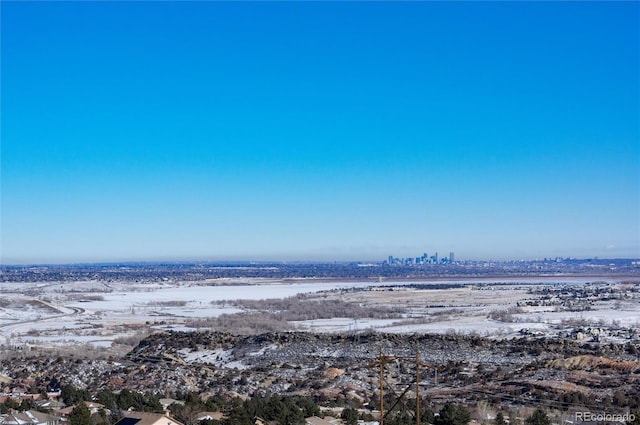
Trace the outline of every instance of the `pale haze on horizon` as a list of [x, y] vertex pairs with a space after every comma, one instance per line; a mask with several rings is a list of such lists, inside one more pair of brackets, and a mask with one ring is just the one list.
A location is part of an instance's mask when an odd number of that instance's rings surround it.
[[301, 260], [316, 261], [369, 260], [455, 251], [457, 259], [526, 259], [546, 257], [640, 258], [640, 2], [1, 2], [1, 169], [0, 264], [172, 260]]

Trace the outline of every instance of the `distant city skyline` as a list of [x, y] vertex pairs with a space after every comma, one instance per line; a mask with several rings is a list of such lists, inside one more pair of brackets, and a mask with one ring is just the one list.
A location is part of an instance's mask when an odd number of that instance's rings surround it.
[[455, 252], [457, 259], [640, 258], [640, 2], [20, 2], [4, 1], [1, 7], [0, 264], [132, 261], [305, 261], [384, 260], [391, 254], [409, 258], [433, 246], [443, 253]]
[[440, 264], [450, 264], [455, 262], [455, 256], [454, 252], [450, 252], [448, 256], [440, 256], [437, 251], [432, 256], [425, 252], [421, 256], [417, 257], [408, 257], [404, 258], [400, 257], [395, 257], [392, 255], [389, 256], [386, 263], [390, 265], [417, 264], [422, 265], [431, 264], [435, 265]]

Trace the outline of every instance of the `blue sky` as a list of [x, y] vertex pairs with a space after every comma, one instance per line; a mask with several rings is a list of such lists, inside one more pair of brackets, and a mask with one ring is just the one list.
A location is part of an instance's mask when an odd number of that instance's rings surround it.
[[145, 260], [364, 260], [455, 251], [457, 259], [569, 257], [640, 257], [640, 2], [17, 2], [1, 2], [1, 263], [22, 263]]

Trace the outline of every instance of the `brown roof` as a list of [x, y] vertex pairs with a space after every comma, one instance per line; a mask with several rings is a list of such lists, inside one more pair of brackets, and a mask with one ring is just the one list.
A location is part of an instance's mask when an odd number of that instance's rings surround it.
[[126, 412], [125, 416], [116, 423], [116, 425], [183, 425], [182, 423], [172, 418], [165, 414], [159, 413], [135, 412]]
[[[99, 410], [104, 408], [104, 405], [94, 402], [84, 401], [83, 403], [85, 404], [90, 411], [94, 413]], [[71, 411], [76, 407], [74, 406], [69, 406], [64, 408], [57, 411], [58, 414], [63, 415], [67, 415], [71, 413]]]

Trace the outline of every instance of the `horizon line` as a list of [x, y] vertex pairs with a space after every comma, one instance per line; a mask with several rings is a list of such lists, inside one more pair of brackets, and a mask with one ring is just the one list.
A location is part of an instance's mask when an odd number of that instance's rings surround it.
[[[180, 264], [214, 264], [226, 265], [241, 264], [245, 265], [292, 264], [385, 264], [388, 260], [372, 259], [328, 260], [313, 260], [309, 259], [287, 260], [277, 259], [263, 260], [238, 259], [140, 259], [124, 260], [82, 261], [47, 262], [16, 262], [8, 263], [0, 262], [0, 267], [22, 267], [67, 266], [127, 265]], [[478, 262], [498, 262], [502, 263], [517, 262], [557, 261], [558, 259], [576, 261], [640, 261], [640, 257], [606, 257], [596, 256], [588, 257], [556, 256], [552, 257], [507, 259], [490, 258], [484, 259], [467, 259], [457, 260], [453, 263]], [[423, 264], [423, 266], [447, 266], [452, 264]]]

